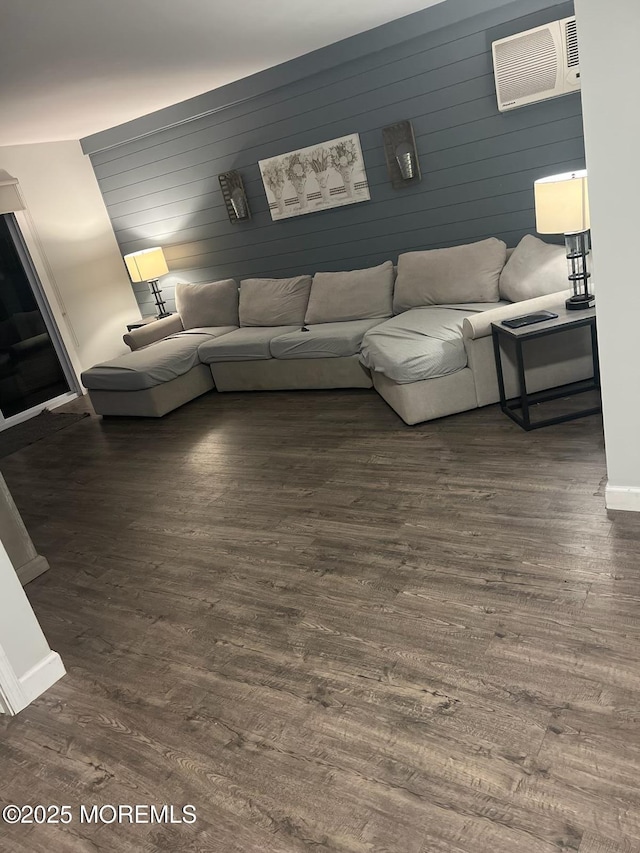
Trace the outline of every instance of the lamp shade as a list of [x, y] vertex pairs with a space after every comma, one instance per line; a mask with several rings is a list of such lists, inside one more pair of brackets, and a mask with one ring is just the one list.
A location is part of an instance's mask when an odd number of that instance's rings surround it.
[[562, 234], [584, 232], [590, 228], [587, 174], [585, 170], [557, 175], [535, 181], [534, 188], [536, 219], [536, 228], [539, 234]]
[[169, 272], [162, 248], [158, 247], [151, 248], [123, 256], [132, 282], [151, 281]]
[[17, 211], [24, 210], [25, 206], [22, 200], [18, 186], [18, 180], [4, 170], [0, 169], [0, 215], [10, 213]]

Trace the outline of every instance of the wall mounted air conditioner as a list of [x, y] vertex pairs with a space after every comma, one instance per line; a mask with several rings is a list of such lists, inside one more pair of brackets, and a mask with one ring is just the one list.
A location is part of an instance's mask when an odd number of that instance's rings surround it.
[[570, 17], [493, 42], [492, 48], [498, 105], [499, 110], [503, 112], [536, 102], [575, 92], [580, 89], [580, 68], [576, 17]]

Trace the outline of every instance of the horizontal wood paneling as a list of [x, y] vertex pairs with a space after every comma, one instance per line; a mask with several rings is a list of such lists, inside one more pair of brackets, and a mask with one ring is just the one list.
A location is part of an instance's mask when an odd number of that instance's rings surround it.
[[[450, 57], [439, 67], [424, 68], [424, 53], [410, 59], [409, 68], [395, 62], [395, 80], [382, 73], [377, 80], [372, 73], [341, 81], [339, 94], [324, 86], [322, 99], [308, 93], [287, 103], [282, 116], [272, 108], [261, 110], [240, 120], [228, 120], [215, 126], [215, 141], [211, 142], [211, 128], [191, 135], [187, 141], [183, 138], [153, 147], [153, 162], [148, 161], [148, 150], [95, 167], [97, 176], [102, 179], [105, 189], [116, 188], [164, 173], [176, 164], [183, 168], [241, 151], [246, 153], [254, 145], [263, 145], [266, 138], [272, 147], [267, 156], [278, 153], [281, 148], [275, 147], [284, 140], [292, 140], [303, 148], [316, 129], [374, 113], [383, 106], [411, 103], [419, 116], [425, 106], [430, 108], [429, 95], [442, 98], [441, 91], [460, 83], [477, 81], [486, 74], [486, 52], [470, 57], [456, 54], [464, 49], [464, 43], [457, 42], [455, 57]], [[463, 88], [457, 96], [465, 98], [468, 94]], [[414, 100], [420, 97], [425, 99], [424, 106]], [[491, 88], [493, 80], [485, 81]], [[316, 104], [312, 110], [309, 103]]]
[[[306, 242], [321, 234], [325, 244], [338, 225], [339, 233], [331, 237], [334, 242], [344, 240], [345, 229], [363, 226], [373, 228], [376, 221], [383, 222], [385, 228], [392, 227], [395, 219], [406, 211], [410, 213], [419, 221], [425, 221], [434, 210], [453, 201], [459, 204], [472, 203], [476, 184], [482, 184], [480, 198], [490, 199], [521, 190], [528, 192], [530, 208], [533, 203], [531, 188], [533, 178], [539, 174], [539, 169], [552, 157], [556, 163], [570, 163], [575, 142], [575, 137], [550, 145], [540, 147], [434, 171], [430, 177], [431, 186], [428, 190], [418, 186], [411, 194], [395, 196], [368, 204], [362, 217], [351, 217], [349, 207], [298, 218], [286, 235], [279, 228], [274, 235], [271, 223], [253, 231], [253, 240], [247, 245], [244, 233], [223, 220], [181, 229], [175, 242], [171, 242], [171, 234], [160, 232], [161, 224], [151, 237], [168, 247], [167, 256], [176, 259], [190, 255], [197, 251], [223, 251], [228, 244], [251, 252], [257, 245], [280, 244], [280, 251], [291, 236]], [[195, 240], [200, 245], [188, 245], [189, 241], [210, 230], [218, 232], [211, 239]], [[142, 248], [142, 244], [122, 243], [127, 251]], [[496, 188], [495, 177], [503, 178], [503, 185]], [[180, 224], [172, 219], [173, 227], [177, 230]]]
[[[176, 281], [202, 282], [222, 277], [271, 276], [373, 265], [407, 250], [459, 244], [495, 235], [512, 245], [534, 228], [532, 182], [541, 175], [584, 166], [580, 96], [574, 95], [504, 114], [497, 112], [490, 48], [494, 39], [572, 14], [572, 3], [551, 4], [521, 0], [471, 15], [468, 0], [452, 0], [389, 25], [389, 46], [380, 50], [385, 27], [371, 32], [371, 53], [362, 50], [364, 35], [358, 37], [356, 56], [315, 73], [300, 73], [299, 78], [197, 118], [170, 126], [145, 134], [90, 155], [123, 254], [158, 244], [164, 246], [171, 273], [162, 280], [164, 295], [171, 310]], [[352, 132], [360, 133], [372, 201], [273, 223], [256, 161]], [[407, 117], [413, 122], [423, 175], [421, 184], [395, 192], [388, 179], [381, 140], [381, 127]], [[241, 170], [253, 215], [250, 223], [230, 224], [218, 185], [217, 174], [232, 168]], [[144, 283], [133, 288], [144, 313], [152, 311], [151, 297]], [[316, 52], [308, 57], [309, 68], [322, 63]], [[425, 25], [431, 15], [437, 24], [431, 33]], [[289, 74], [284, 65], [278, 72], [284, 80]], [[304, 70], [304, 58], [293, 61]], [[407, 38], [397, 37], [403, 26]]]
[[[303, 115], [316, 113], [324, 106], [334, 107], [342, 101], [352, 106], [354, 99], [395, 83], [421, 77], [461, 61], [470, 61], [485, 54], [486, 48], [484, 33], [476, 33], [469, 37], [458, 39], [430, 50], [421, 45], [414, 53], [381, 62], [379, 58], [367, 57], [367, 61], [350, 64], [348, 73], [343, 69], [335, 69], [329, 77], [338, 79], [324, 81], [321, 87], [306, 79], [287, 89], [287, 97], [280, 90], [262, 106], [256, 109], [245, 103], [228, 108], [222, 115], [211, 116], [198, 123], [198, 130], [191, 123], [164, 131], [162, 143], [150, 137], [130, 143], [126, 158], [118, 157], [113, 149], [94, 156], [96, 172], [103, 177], [149, 163], [148, 151], [153, 147], [155, 161], [197, 149], [210, 143], [212, 126], [216, 128], [216, 143], [236, 138], [243, 133], [253, 133], [256, 127], [264, 129], [288, 119], [294, 119], [297, 127]], [[341, 97], [337, 98], [334, 87], [336, 83], [341, 87]], [[309, 92], [313, 93], [312, 108], [309, 99]]]
[[[439, 180], [445, 179], [447, 188], [453, 191], [456, 185], [448, 182], [457, 176], [448, 172], [463, 165], [478, 164], [513, 153], [531, 150], [533, 143], [533, 130], [527, 129], [520, 133], [489, 140], [480, 141], [433, 152], [430, 161], [430, 186], [425, 182], [417, 186], [411, 194], [399, 194], [392, 189], [387, 178], [386, 167], [380, 162], [368, 167], [369, 185], [376, 188], [374, 201], [363, 210], [360, 221], [393, 216], [405, 208], [418, 212], [414, 202], [425, 203], [421, 197], [437, 188]], [[210, 193], [208, 201], [202, 200], [196, 213], [189, 211], [189, 201], [172, 207], [165, 206], [164, 215], [158, 217], [157, 211], [142, 211], [135, 226], [129, 225], [121, 229], [118, 220], [113, 220], [117, 236], [131, 233], [133, 227], [143, 231], [145, 238], [162, 239], [165, 246], [179, 244], [188, 236], [185, 232], [200, 229], [211, 230], [211, 237], [218, 247], [227, 240], [235, 242], [242, 239], [237, 228], [231, 227], [219, 194]], [[542, 146], [581, 137], [581, 119], [579, 115], [570, 120], [556, 122], [550, 125], [544, 125], [538, 138], [547, 140]], [[327, 219], [321, 227], [315, 217], [301, 217], [297, 222], [297, 236], [304, 232], [316, 233], [327, 228]], [[274, 240], [269, 221], [254, 233], [253, 243]], [[131, 246], [132, 251], [144, 246], [138, 237]], [[495, 188], [488, 187], [488, 197], [497, 195]], [[258, 209], [266, 209], [266, 197]], [[436, 174], [441, 171], [448, 173], [438, 179]], [[532, 188], [527, 184], [527, 188], [530, 194]], [[478, 165], [479, 170], [488, 167]]]

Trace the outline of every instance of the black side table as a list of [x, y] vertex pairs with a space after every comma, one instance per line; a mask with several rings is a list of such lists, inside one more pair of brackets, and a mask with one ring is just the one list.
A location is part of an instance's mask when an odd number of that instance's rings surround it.
[[[492, 323], [492, 335], [501, 407], [502, 411], [516, 423], [527, 431], [550, 425], [557, 424], [601, 412], [601, 404], [565, 414], [531, 422], [530, 409], [532, 405], [558, 399], [572, 395], [600, 389], [600, 379], [595, 312], [595, 308], [569, 312], [563, 306], [552, 309], [560, 316], [553, 319], [514, 329], [504, 326], [499, 323]], [[523, 343], [586, 326], [590, 328], [593, 366], [593, 379], [560, 386], [544, 391], [529, 393], [526, 386], [525, 364], [523, 354]], [[519, 385], [519, 396], [508, 400], [506, 396], [500, 342], [510, 340], [515, 347], [516, 363]]]

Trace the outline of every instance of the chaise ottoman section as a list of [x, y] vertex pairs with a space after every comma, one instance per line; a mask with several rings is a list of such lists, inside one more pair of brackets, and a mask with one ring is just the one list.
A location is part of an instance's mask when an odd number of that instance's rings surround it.
[[467, 367], [467, 358], [462, 331], [464, 318], [475, 313], [472, 309], [433, 306], [411, 309], [384, 322], [367, 333], [364, 338], [361, 359], [364, 364], [375, 373], [381, 373], [401, 385], [448, 375]]
[[459, 305], [433, 306], [410, 309], [386, 321], [366, 333], [363, 340], [361, 362], [372, 371], [374, 388], [405, 422], [410, 425], [475, 408], [478, 404], [473, 372], [468, 366], [467, 353], [463, 336], [463, 324], [465, 320], [494, 307], [497, 303], [471, 303]]
[[89, 395], [96, 413], [102, 415], [159, 417], [212, 389], [214, 385], [210, 370], [199, 361], [198, 348], [205, 341], [231, 333], [237, 327], [229, 326], [190, 331], [171, 336], [107, 362], [95, 366], [82, 373], [82, 382], [89, 391]]
[[477, 408], [477, 400], [473, 372], [467, 367], [454, 373], [430, 379], [404, 384], [397, 383], [380, 373], [373, 373], [373, 384], [377, 392], [402, 419], [408, 426]]

